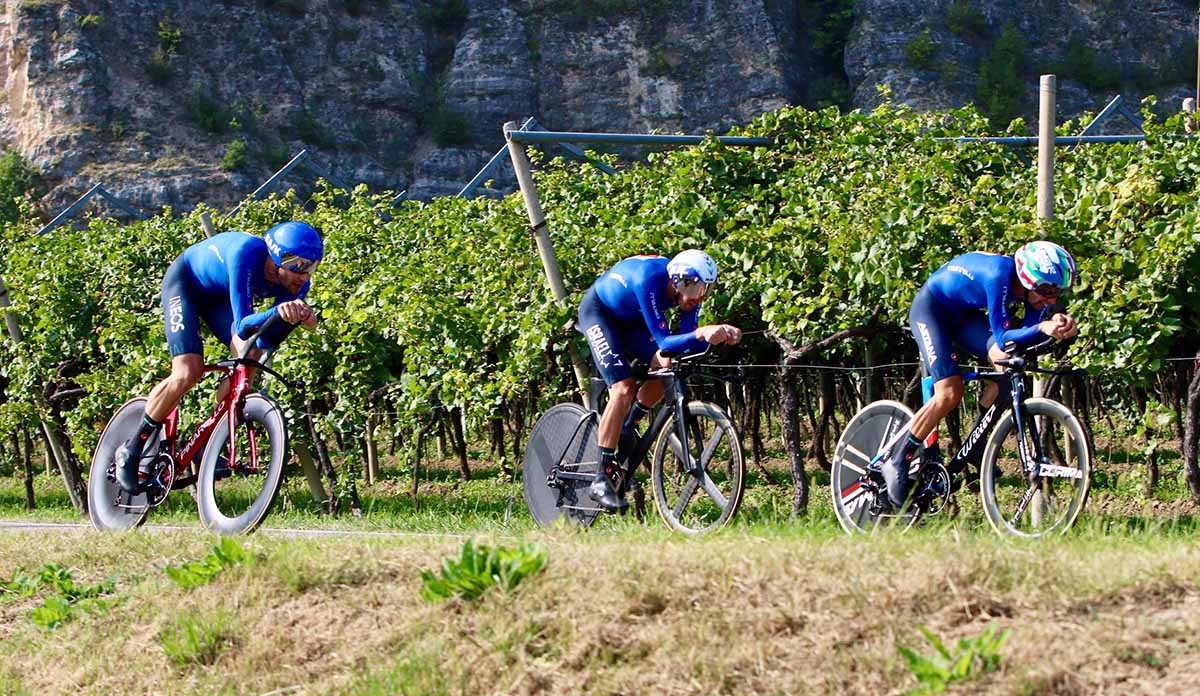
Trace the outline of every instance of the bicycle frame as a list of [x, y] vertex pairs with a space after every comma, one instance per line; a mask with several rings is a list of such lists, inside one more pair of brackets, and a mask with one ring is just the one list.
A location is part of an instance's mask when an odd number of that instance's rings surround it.
[[[224, 399], [215, 406], [213, 411], [199, 426], [180, 452], [177, 445], [179, 421], [179, 407], [174, 408], [167, 417], [165, 423], [166, 439], [169, 444], [169, 453], [174, 460], [177, 475], [183, 473], [192, 462], [195, 457], [207, 444], [220, 418], [224, 417], [228, 418], [230, 442], [229, 461], [235, 461], [235, 427], [237, 415], [235, 405], [241, 403], [244, 397], [250, 390], [250, 382], [246, 365], [240, 362], [231, 367], [221, 364], [205, 366], [203, 373], [223, 372], [232, 379], [230, 388]], [[250, 470], [255, 470], [257, 466], [257, 455], [254, 438], [251, 438]]]
[[[690, 453], [688, 427], [691, 423], [686, 417], [689, 392], [686, 378], [678, 377], [678, 369], [668, 369], [649, 374], [647, 379], [660, 379], [666, 381], [666, 404], [657, 413], [649, 428], [639, 439], [627, 456], [623, 468], [618, 492], [623, 494], [627, 491], [634, 474], [665, 427], [668, 418], [675, 414], [680, 414], [676, 421], [676, 427], [682, 450]], [[575, 431], [558, 457], [549, 477], [550, 481], [559, 478], [590, 480], [592, 474], [581, 474], [577, 472], [565, 472], [560, 469], [562, 463], [569, 453], [578, 431], [586, 427], [598, 427], [600, 416], [598, 411], [588, 411], [576, 426]], [[701, 460], [689, 461], [691, 473], [699, 478], [703, 475]], [[576, 450], [574, 460], [581, 460], [582, 452]], [[577, 446], [583, 448], [586, 437]]]
[[[979, 417], [958, 452], [954, 454], [946, 467], [951, 476], [961, 473], [973, 459], [981, 461], [988, 435], [998, 420], [997, 414], [1005, 408], [1011, 409], [1017, 437], [1017, 453], [1025, 475], [1032, 484], [1044, 473], [1058, 477], [1072, 477], [1071, 470], [1052, 464], [1043, 464], [1046, 457], [1036, 421], [1024, 417], [1026, 393], [1024, 376], [1027, 371], [1050, 375], [1065, 375], [1078, 374], [1077, 370], [1047, 370], [1027, 365], [1023, 357], [1002, 360], [1000, 364], [1013, 368], [1008, 371], [961, 372], [964, 382], [980, 380], [1000, 381], [1007, 379], [1010, 384], [1007, 402], [1002, 401], [1002, 394]], [[937, 446], [938, 434], [936, 428], [924, 442], [927, 451], [932, 449], [932, 456], [925, 457], [942, 463], [941, 453]], [[924, 401], [929, 401], [933, 392], [933, 378], [924, 377], [922, 383]], [[1018, 513], [1025, 507], [1037, 487], [1031, 484], [1018, 508]]]

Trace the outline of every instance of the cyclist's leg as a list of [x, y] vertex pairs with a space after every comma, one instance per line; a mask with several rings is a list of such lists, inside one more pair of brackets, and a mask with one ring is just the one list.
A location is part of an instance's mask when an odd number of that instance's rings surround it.
[[961, 401], [963, 390], [962, 378], [958, 373], [957, 357], [952, 348], [952, 335], [948, 329], [954, 325], [954, 318], [947, 315], [930, 292], [924, 287], [917, 293], [910, 311], [910, 328], [918, 345], [925, 373], [934, 378], [934, 395], [916, 412], [905, 441], [882, 468], [891, 503], [899, 508], [907, 497], [909, 465], [921, 444], [937, 427], [943, 418]]
[[163, 279], [161, 294], [165, 333], [172, 357], [171, 374], [152, 389], [147, 402], [145, 413], [137, 434], [125, 442], [115, 452], [117, 480], [126, 491], [136, 491], [139, 476], [138, 467], [146, 443], [188, 390], [199, 380], [203, 369], [202, 345], [199, 329], [199, 314], [189, 291], [188, 272], [182, 259], [177, 259], [169, 268]]
[[[986, 316], [981, 313], [972, 313], [961, 322], [954, 340], [972, 354], [978, 356], [986, 356], [994, 368], [996, 361], [1008, 357], [1006, 353], [997, 346]], [[980, 380], [982, 384], [979, 399], [980, 411], [984, 410], [994, 402], [999, 393], [1000, 385], [992, 380]]]
[[615, 461], [622, 423], [636, 396], [637, 387], [619, 329], [620, 323], [605, 310], [593, 289], [589, 289], [581, 302], [579, 313], [579, 325], [588, 341], [593, 361], [609, 387], [608, 402], [601, 417], [598, 433], [599, 461], [595, 480], [589, 491], [590, 496], [608, 510], [617, 510], [626, 506], [611, 486], [610, 477], [615, 470]]
[[[244, 342], [232, 333], [233, 316], [231, 305], [227, 302], [220, 302], [202, 308], [202, 316], [206, 324], [222, 344], [228, 346], [233, 355], [239, 355]], [[227, 376], [219, 381], [214, 398], [214, 404], [219, 404], [228, 394], [231, 387], [230, 381]], [[255, 372], [251, 368], [247, 373], [252, 381]], [[257, 353], [252, 353], [249, 357], [256, 359], [261, 355]]]
[[[638, 424], [662, 399], [665, 392], [665, 383], [660, 379], [649, 379], [644, 381], [637, 391], [636, 398], [624, 422], [621, 433], [623, 437], [634, 434]], [[640, 324], [629, 329], [624, 338], [629, 350], [642, 364], [653, 367], [654, 356], [657, 352], [657, 345], [654, 341], [653, 337], [644, 325]]]

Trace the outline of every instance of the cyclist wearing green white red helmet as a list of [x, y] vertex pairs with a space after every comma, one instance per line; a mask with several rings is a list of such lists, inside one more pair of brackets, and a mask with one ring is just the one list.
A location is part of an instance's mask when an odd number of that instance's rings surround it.
[[[273, 226], [261, 237], [241, 232], [223, 232], [189, 247], [169, 266], [162, 283], [161, 298], [167, 342], [172, 356], [171, 373], [150, 392], [142, 424], [136, 436], [125, 442], [114, 454], [115, 473], [119, 485], [128, 492], [137, 492], [142, 472], [138, 470], [145, 445], [183, 396], [202, 377], [204, 365], [200, 320], [235, 354], [240, 354], [251, 334], [277, 313], [283, 321], [276, 330], [264, 332], [248, 357], [256, 360], [264, 350], [278, 346], [296, 325], [316, 326], [317, 318], [306, 302], [310, 276], [323, 257], [323, 242], [317, 230], [304, 222], [290, 221]], [[273, 306], [255, 314], [254, 300], [274, 298]], [[216, 398], [220, 402], [229, 386], [223, 380]]]
[[[669, 260], [663, 256], [647, 255], [630, 257], [616, 264], [599, 278], [584, 296], [579, 309], [579, 325], [589, 342], [593, 361], [609, 386], [609, 400], [599, 423], [600, 464], [588, 494], [609, 512], [627, 507], [611, 485], [610, 478], [620, 457], [628, 454], [628, 447], [617, 447], [634, 439], [638, 422], [663, 398], [664, 387], [660, 380], [650, 380], [638, 387], [630, 365], [635, 359], [653, 368], [670, 364], [660, 351], [682, 354], [700, 352], [710, 344], [739, 343], [743, 332], [735, 326], [723, 324], [698, 327], [700, 302], [713, 291], [717, 278], [717, 265], [705, 251], [687, 249]], [[680, 308], [679, 329], [673, 333], [665, 313], [671, 306]]]
[[[956, 257], [934, 272], [915, 296], [910, 312], [910, 328], [919, 346], [923, 371], [934, 380], [934, 395], [915, 413], [907, 438], [881, 467], [891, 504], [899, 509], [908, 495], [908, 468], [922, 442], [935, 430], [943, 418], [961, 402], [964, 384], [958, 368], [957, 347], [993, 362], [1008, 357], [1002, 348], [1006, 345], [1029, 346], [1050, 338], [1065, 340], [1078, 334], [1077, 321], [1063, 312], [1046, 317], [1048, 308], [1077, 280], [1077, 268], [1072, 255], [1059, 245], [1048, 241], [1033, 241], [1022, 246], [1011, 256], [976, 251]], [[995, 382], [986, 382], [979, 404], [984, 407], [991, 404], [1000, 392]], [[1011, 301], [1025, 305], [1021, 326], [1014, 326], [1008, 310]]]

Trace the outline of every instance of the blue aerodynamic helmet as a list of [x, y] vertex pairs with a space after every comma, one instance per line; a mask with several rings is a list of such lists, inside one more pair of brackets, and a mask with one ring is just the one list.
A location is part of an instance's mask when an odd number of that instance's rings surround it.
[[299, 273], [311, 273], [323, 258], [323, 242], [318, 231], [306, 222], [288, 221], [273, 226], [263, 235], [271, 257], [276, 264], [288, 270]]

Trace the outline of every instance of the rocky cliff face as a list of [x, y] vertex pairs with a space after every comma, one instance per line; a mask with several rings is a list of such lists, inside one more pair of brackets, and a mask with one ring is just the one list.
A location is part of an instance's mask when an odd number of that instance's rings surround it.
[[[1061, 115], [1100, 107], [1113, 86], [1173, 94], [1191, 81], [1180, 66], [1194, 55], [1193, 9], [1177, 1], [1057, 0], [978, 2], [978, 12], [962, 15], [963, 0], [858, 0], [845, 45], [845, 70], [822, 68], [812, 47], [829, 44], [821, 18], [850, 0], [217, 0], [201, 3], [164, 0], [0, 0], [0, 73], [6, 84], [0, 99], [0, 140], [26, 157], [51, 185], [46, 206], [52, 210], [98, 182], [143, 210], [168, 205], [184, 210], [202, 202], [228, 208], [301, 148], [341, 180], [425, 198], [456, 192], [502, 144], [501, 124], [531, 116], [551, 130], [718, 132], [782, 105], [813, 100], [809, 85], [841, 81], [853, 106], [870, 106], [879, 99], [875, 84], [889, 83], [895, 99], [926, 108], [959, 105], [977, 97], [980, 73], [1004, 27], [1014, 26], [1026, 44], [1024, 109], [1036, 104], [1036, 71], [1070, 54], [1075, 65], [1089, 56], [1118, 81], [1060, 82]], [[305, 186], [315, 177], [304, 171], [284, 184]], [[234, 141], [245, 143], [245, 157], [225, 156]], [[913, 58], [914, 40], [928, 49]]]
[[[1176, 0], [1002, 0], [967, 2], [960, 0], [858, 0], [855, 23], [845, 50], [845, 66], [856, 106], [870, 107], [883, 99], [875, 86], [888, 84], [893, 100], [922, 108], [940, 108], [968, 103], [986, 96], [980, 93], [982, 67], [994, 53], [999, 36], [1008, 28], [1019, 40], [1019, 76], [1024, 87], [1018, 103], [1032, 125], [1036, 114], [1038, 73], [1057, 73], [1059, 119], [1072, 118], [1084, 111], [1098, 112], [1117, 92], [1135, 107], [1145, 94], [1157, 94], [1164, 105], [1177, 110], [1183, 96], [1193, 96], [1196, 76], [1196, 5]], [[926, 60], [913, 60], [917, 42], [924, 42], [930, 53]]]

